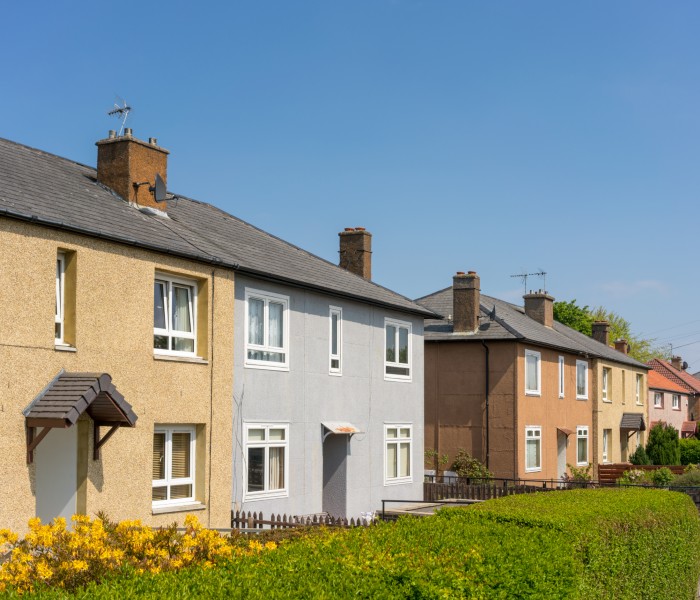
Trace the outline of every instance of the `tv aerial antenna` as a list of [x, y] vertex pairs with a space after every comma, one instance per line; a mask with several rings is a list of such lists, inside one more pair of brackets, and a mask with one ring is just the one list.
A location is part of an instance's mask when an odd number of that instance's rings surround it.
[[528, 293], [527, 292], [527, 278], [531, 276], [540, 276], [543, 280], [543, 290], [546, 291], [546, 277], [547, 273], [540, 269], [540, 271], [532, 273], [526, 273], [516, 274], [509, 276], [512, 278], [519, 278], [522, 280], [524, 288], [524, 294]]
[[132, 109], [126, 102], [123, 98], [119, 98], [119, 101], [121, 101], [121, 106], [118, 101], [114, 103], [114, 108], [106, 113], [110, 116], [114, 116], [121, 120], [121, 126], [119, 132], [119, 136], [121, 136], [123, 132], [125, 125], [127, 119], [129, 114]]

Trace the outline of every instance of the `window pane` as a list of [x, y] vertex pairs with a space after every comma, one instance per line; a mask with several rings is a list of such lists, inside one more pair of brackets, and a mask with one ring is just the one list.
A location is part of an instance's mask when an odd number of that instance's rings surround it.
[[529, 439], [526, 443], [527, 448], [526, 457], [526, 468], [531, 469], [540, 467], [540, 443], [539, 439]]
[[408, 337], [408, 329], [400, 326], [399, 331], [399, 358], [398, 362], [402, 364], [408, 364], [409, 360]]
[[386, 366], [386, 374], [394, 375], [398, 375], [409, 376], [410, 372], [409, 368], [405, 367], [400, 367]]
[[386, 362], [396, 362], [396, 328], [391, 325], [386, 325]]
[[400, 468], [399, 477], [406, 477], [410, 476], [410, 443], [400, 443]]
[[265, 430], [262, 428], [256, 428], [254, 429], [248, 429], [248, 441], [265, 441]]
[[61, 323], [56, 322], [58, 323], [55, 323], [55, 339], [57, 340], [61, 340], [62, 338], [62, 327]]
[[399, 436], [403, 438], [410, 438], [410, 429], [408, 428], [401, 428], [399, 432]]
[[161, 480], [165, 479], [165, 433], [154, 433], [153, 450], [152, 480]]
[[61, 278], [61, 261], [62, 260], [58, 259], [56, 265], [56, 291], [55, 314], [59, 319], [62, 313], [61, 304], [62, 299]]
[[536, 390], [539, 388], [537, 378], [537, 356], [528, 354], [526, 357], [526, 390]]
[[275, 302], [269, 302], [269, 346], [277, 348], [283, 348], [283, 305]]
[[386, 430], [386, 437], [389, 438], [393, 439], [398, 437], [397, 434], [397, 429], [395, 428], [390, 428]]
[[163, 282], [155, 281], [154, 284], [154, 328], [162, 329], [166, 329], [165, 291], [165, 285]]
[[331, 368], [334, 369], [340, 369], [339, 362], [339, 360], [337, 359], [332, 359], [331, 362]]
[[190, 311], [190, 288], [173, 285], [172, 330], [191, 333], [192, 331], [192, 323]]
[[284, 489], [285, 448], [281, 447], [273, 447], [269, 449], [269, 490]]
[[152, 501], [160, 501], [167, 500], [167, 489], [166, 485], [161, 487], [154, 487], [152, 490]]
[[386, 464], [387, 472], [387, 478], [396, 478], [398, 474], [397, 457], [397, 446], [395, 443], [387, 444], [387, 466]]
[[186, 338], [172, 337], [172, 349], [177, 351], [188, 352], [194, 352], [194, 340], [190, 338]]
[[264, 491], [264, 448], [248, 448], [248, 492]]
[[577, 461], [580, 463], [587, 462], [588, 458], [587, 447], [587, 438], [580, 437], [578, 440], [578, 450]]
[[192, 484], [184, 484], [180, 485], [171, 486], [170, 500], [179, 499], [188, 499], [192, 497]]
[[165, 350], [169, 349], [168, 346], [169, 339], [168, 336], [154, 335], [154, 348], [157, 349], [165, 349]]
[[174, 432], [172, 435], [172, 462], [171, 471], [173, 479], [190, 477], [191, 473], [190, 468], [190, 445], [191, 437], [190, 433], [184, 432]]
[[334, 312], [331, 316], [331, 354], [337, 357], [338, 353], [338, 314]]
[[581, 396], [586, 395], [586, 369], [585, 365], [579, 364], [577, 367], [577, 395]]
[[249, 319], [248, 326], [248, 341], [253, 344], [260, 345], [264, 345], [264, 301], [260, 299], [250, 298], [248, 302], [248, 315]]
[[280, 441], [285, 439], [285, 429], [281, 428], [269, 429], [269, 440]]

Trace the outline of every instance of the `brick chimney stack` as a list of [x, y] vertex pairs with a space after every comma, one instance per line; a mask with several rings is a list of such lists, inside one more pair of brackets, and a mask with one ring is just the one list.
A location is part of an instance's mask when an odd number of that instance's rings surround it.
[[629, 346], [626, 339], [618, 339], [614, 341], [615, 348], [616, 350], [624, 354], [628, 354], [629, 348]]
[[533, 293], [532, 291], [524, 296], [524, 304], [525, 314], [542, 325], [549, 327], [553, 327], [553, 306], [554, 298], [545, 291], [540, 290]]
[[473, 270], [467, 273], [459, 272], [453, 277], [453, 332], [458, 333], [473, 332], [477, 330], [479, 323], [478, 319], [480, 308], [480, 278]]
[[156, 203], [153, 192], [148, 188], [155, 186], [155, 177], [158, 173], [167, 185], [167, 161], [168, 151], [158, 146], [155, 137], [146, 142], [133, 137], [131, 128], [125, 128], [123, 136], [117, 136], [114, 131], [110, 131], [108, 138], [95, 142], [98, 148], [97, 167], [97, 181], [110, 188], [120, 196], [129, 202], [163, 211], [167, 210], [167, 202]]
[[347, 228], [338, 234], [340, 239], [340, 255], [339, 266], [368, 280], [371, 280], [371, 246], [372, 234], [361, 227], [355, 228]]
[[680, 371], [683, 371], [683, 361], [681, 357], [679, 356], [672, 356], [670, 361], [672, 366], [676, 369]]
[[609, 335], [610, 327], [608, 321], [595, 321], [592, 325], [592, 338], [599, 342], [608, 346], [609, 344]]

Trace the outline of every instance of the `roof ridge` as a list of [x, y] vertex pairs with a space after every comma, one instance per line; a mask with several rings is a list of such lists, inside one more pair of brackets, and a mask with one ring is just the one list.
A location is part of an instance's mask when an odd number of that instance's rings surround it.
[[66, 157], [21, 143], [4, 137], [0, 137], [0, 142], [6, 142], [12, 145], [36, 152], [46, 156], [56, 158], [75, 165], [89, 169], [93, 171], [97, 172], [96, 167], [82, 163]]

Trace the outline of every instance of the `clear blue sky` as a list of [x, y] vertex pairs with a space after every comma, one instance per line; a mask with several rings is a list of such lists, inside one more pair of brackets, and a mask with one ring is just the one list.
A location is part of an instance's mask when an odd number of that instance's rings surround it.
[[[484, 293], [519, 302], [523, 286], [509, 275], [545, 269], [547, 289], [558, 299], [608, 307], [631, 321], [634, 331], [676, 345], [693, 370], [700, 370], [700, 282], [698, 272], [700, 169], [700, 5], [696, 2], [571, 2], [431, 0], [361, 0], [186, 2], [15, 2], [3, 7], [0, 135], [94, 166], [97, 141], [119, 122], [105, 114], [119, 94], [135, 108], [127, 123], [142, 140], [152, 136], [170, 151], [169, 190], [212, 203], [266, 230], [332, 261], [337, 259], [337, 232], [348, 226], [364, 226], [374, 234], [374, 280], [408, 296], [418, 297], [449, 285], [455, 270], [478, 270]], [[532, 277], [527, 287], [541, 287], [541, 280]]]

